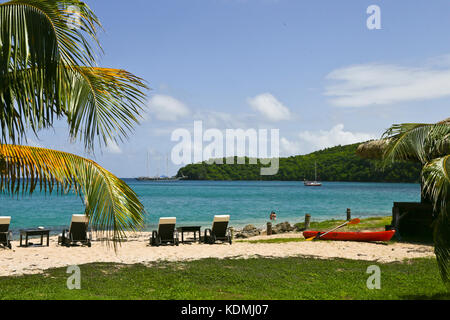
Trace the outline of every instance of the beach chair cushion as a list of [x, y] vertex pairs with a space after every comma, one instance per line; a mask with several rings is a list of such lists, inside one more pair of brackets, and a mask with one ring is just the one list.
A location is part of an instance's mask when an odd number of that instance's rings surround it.
[[228, 225], [230, 219], [230, 215], [217, 215], [214, 217], [213, 224], [212, 229], [211, 229], [216, 238], [225, 238], [227, 233]]
[[89, 223], [89, 217], [83, 214], [76, 214], [72, 215], [72, 223], [85, 223], [85, 224]]
[[87, 234], [89, 222], [89, 218], [85, 215], [73, 215], [71, 225], [69, 231], [70, 236], [72, 241], [86, 241], [87, 239]]
[[163, 217], [165, 218], [160, 218], [159, 223], [159, 225], [164, 224], [171, 224], [175, 225], [176, 223], [176, 217]]
[[230, 215], [216, 215], [215, 217], [214, 215], [214, 218], [213, 222], [229, 222], [230, 218]]
[[0, 216], [0, 232], [8, 232], [10, 224], [11, 218], [12, 217], [6, 217], [2, 216], [1, 218]]
[[9, 230], [10, 223], [11, 219], [11, 217], [0, 216], [0, 244], [8, 247], [11, 248], [10, 239], [11, 241], [12, 234]]
[[162, 241], [173, 241], [176, 222], [176, 218], [174, 217], [169, 217], [165, 218], [160, 218], [159, 222], [158, 231], [158, 235]]

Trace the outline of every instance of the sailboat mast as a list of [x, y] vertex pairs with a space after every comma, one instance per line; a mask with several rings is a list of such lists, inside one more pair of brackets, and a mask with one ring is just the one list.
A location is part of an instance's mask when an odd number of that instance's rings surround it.
[[317, 162], [315, 162], [315, 181], [317, 181]]
[[150, 166], [149, 162], [150, 162], [149, 156], [149, 152], [147, 150], [147, 177], [150, 177]]
[[158, 163], [157, 172], [157, 176], [155, 177], [159, 178], [160, 176], [160, 171], [161, 161], [161, 157], [158, 157]]

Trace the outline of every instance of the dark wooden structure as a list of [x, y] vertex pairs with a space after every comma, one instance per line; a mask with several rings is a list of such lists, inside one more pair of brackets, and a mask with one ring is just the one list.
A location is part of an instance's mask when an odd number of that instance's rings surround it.
[[[396, 239], [409, 238], [414, 238], [433, 239], [433, 226], [432, 226], [435, 215], [429, 195], [425, 194], [423, 183], [421, 185], [421, 202], [394, 202], [392, 212], [392, 224], [386, 227], [386, 229], [396, 229]], [[361, 144], [358, 148], [356, 153], [362, 158], [367, 159], [371, 159], [382, 160], [384, 151], [389, 142], [389, 139], [380, 139], [382, 140], [371, 141]], [[408, 160], [420, 163], [422, 161], [413, 155]], [[442, 123], [450, 123], [450, 118], [441, 122]]]
[[304, 230], [308, 230], [310, 228], [311, 216], [310, 214], [307, 214], [305, 215]]
[[393, 228], [397, 231], [396, 236], [399, 239], [410, 237], [417, 237], [431, 239], [433, 234], [432, 227], [434, 217], [433, 212], [433, 207], [430, 203], [422, 202], [394, 202], [392, 212], [392, 225], [386, 227], [388, 228], [386, 229]]
[[[44, 246], [43, 241], [44, 236], [46, 236], [46, 246], [49, 246], [49, 238], [50, 230], [48, 229], [41, 229], [38, 228], [34, 229], [24, 229], [20, 230], [20, 247], [26, 247], [30, 246], [28, 241], [30, 236], [40, 236], [40, 246]], [[25, 238], [25, 244], [24, 246], [22, 242], [24, 236]]]
[[[178, 233], [181, 233], [181, 243], [183, 244], [193, 242], [201, 242], [201, 226], [183, 226], [177, 228]], [[194, 237], [193, 241], [185, 239], [184, 234], [185, 233], [193, 233]], [[197, 232], [198, 234], [198, 240], [197, 237]]]
[[267, 222], [266, 236], [267, 235], [272, 235], [272, 224], [271, 222]]

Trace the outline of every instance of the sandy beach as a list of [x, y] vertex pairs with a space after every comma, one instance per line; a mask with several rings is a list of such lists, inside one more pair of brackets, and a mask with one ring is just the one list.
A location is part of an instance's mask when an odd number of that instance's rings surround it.
[[[0, 276], [5, 276], [43, 273], [46, 269], [99, 262], [107, 262], [129, 264], [149, 264], [159, 261], [178, 261], [195, 260], [207, 258], [241, 258], [266, 257], [315, 257], [324, 259], [333, 258], [339, 258], [374, 261], [382, 263], [401, 261], [405, 259], [434, 256], [433, 246], [402, 243], [392, 243], [388, 244], [372, 243], [318, 241], [308, 242], [264, 243], [235, 242], [231, 245], [227, 244], [206, 245], [202, 244], [181, 244], [177, 247], [168, 246], [152, 247], [148, 245], [149, 233], [141, 233], [130, 236], [115, 253], [112, 248], [107, 247], [105, 243], [94, 241], [91, 248], [85, 247], [77, 247], [65, 248], [57, 245], [57, 237], [50, 237], [50, 247], [37, 247], [20, 248], [18, 240], [13, 242], [13, 250], [0, 249]], [[304, 238], [299, 232], [287, 234], [268, 236], [258, 236], [247, 240], [252, 240], [276, 238]]]

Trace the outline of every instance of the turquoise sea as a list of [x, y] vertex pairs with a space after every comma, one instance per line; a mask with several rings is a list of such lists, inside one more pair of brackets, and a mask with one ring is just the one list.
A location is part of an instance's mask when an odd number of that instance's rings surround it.
[[[140, 182], [133, 179], [124, 179], [134, 189], [145, 206], [148, 215], [146, 219], [147, 229], [154, 228], [161, 216], [177, 217], [177, 225], [193, 225], [210, 226], [214, 214], [231, 214], [231, 225], [237, 227], [250, 224], [262, 227], [267, 221], [272, 210], [277, 213], [277, 222], [288, 221], [292, 223], [303, 221], [306, 213], [311, 214], [314, 221], [335, 218], [346, 218], [346, 208], [352, 208], [352, 217], [382, 216], [391, 215], [393, 201], [420, 201], [420, 184], [365, 183], [324, 182], [322, 187], [306, 187], [300, 182], [214, 181], [145, 182]], [[21, 196], [13, 198], [7, 195], [0, 195], [0, 216], [12, 216], [12, 230], [42, 226], [48, 227], [55, 232], [59, 231], [70, 223], [71, 215], [84, 212], [81, 199], [73, 194], [61, 196], [36, 193], [32, 196]]]

